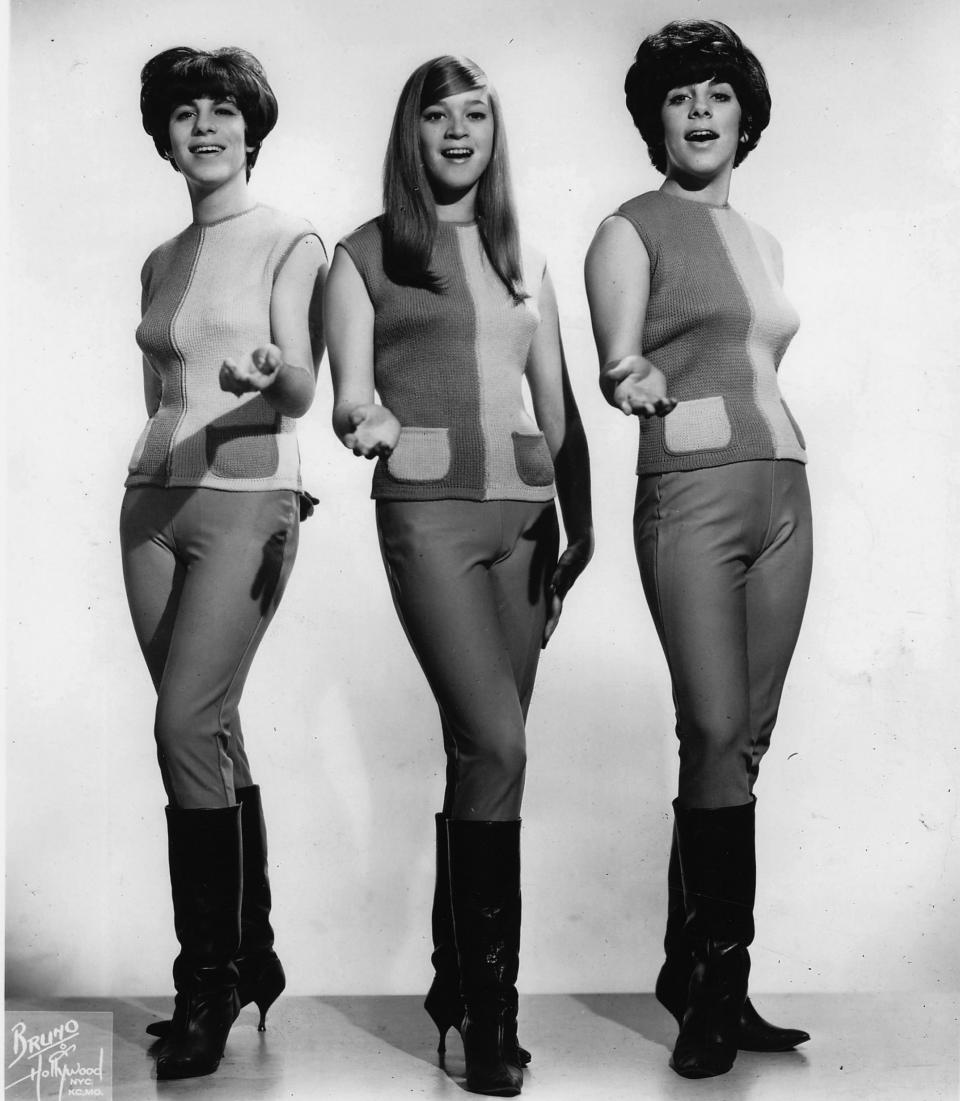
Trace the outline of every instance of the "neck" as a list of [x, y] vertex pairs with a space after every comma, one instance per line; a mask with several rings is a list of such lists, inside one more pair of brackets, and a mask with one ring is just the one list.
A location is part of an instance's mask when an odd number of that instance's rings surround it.
[[732, 172], [732, 166], [728, 166], [716, 176], [705, 178], [699, 178], [677, 172], [671, 170], [660, 189], [662, 191], [673, 196], [707, 204], [723, 206], [728, 202]]
[[254, 205], [248, 193], [245, 171], [227, 182], [209, 190], [192, 183], [188, 183], [194, 223], [207, 224], [236, 214], [243, 213]]
[[433, 193], [436, 215], [439, 222], [470, 222], [475, 219], [476, 199], [476, 183], [465, 192]]

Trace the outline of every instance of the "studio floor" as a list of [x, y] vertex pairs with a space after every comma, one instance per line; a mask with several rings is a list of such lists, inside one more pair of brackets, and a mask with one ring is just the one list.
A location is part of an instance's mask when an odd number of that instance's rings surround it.
[[[740, 1054], [731, 1073], [719, 1078], [691, 1082], [674, 1075], [667, 1062], [676, 1030], [673, 1022], [649, 994], [533, 995], [521, 998], [521, 1040], [534, 1054], [525, 1077], [523, 1096], [542, 1101], [655, 1101], [675, 1099], [762, 1099], [766, 1101], [958, 1101], [960, 1090], [960, 996], [913, 994], [755, 996], [758, 1009], [774, 1022], [807, 1027], [814, 1039], [797, 1052], [774, 1055]], [[169, 1011], [170, 998], [111, 998], [8, 1001], [7, 1010], [107, 1011], [113, 1014], [113, 1101], [134, 1101], [179, 1095], [227, 1101], [447, 1098], [464, 1100], [463, 1051], [456, 1033], [450, 1032], [446, 1071], [436, 1061], [436, 1033], [417, 996], [284, 997], [270, 1011], [266, 1033], [257, 1033], [255, 1007], [246, 1008], [232, 1030], [223, 1062], [215, 1076], [181, 1081], [157, 1082], [144, 1025]]]

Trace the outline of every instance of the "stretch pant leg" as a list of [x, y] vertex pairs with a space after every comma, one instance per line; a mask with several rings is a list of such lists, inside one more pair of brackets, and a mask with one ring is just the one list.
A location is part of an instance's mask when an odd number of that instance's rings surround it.
[[741, 805], [749, 801], [761, 758], [768, 747], [787, 670], [798, 635], [809, 584], [812, 554], [809, 499], [803, 465], [792, 462], [761, 461], [732, 464], [698, 471], [648, 476], [639, 480], [635, 516], [635, 544], [646, 596], [663, 647], [672, 679], [680, 754], [679, 799], [684, 806], [699, 807]]
[[121, 514], [121, 543], [125, 583], [135, 631], [158, 694], [155, 733], [162, 777], [171, 804], [185, 809], [227, 807], [235, 801], [234, 788], [252, 783], [244, 746], [238, 706], [250, 665], [280, 600], [296, 555], [299, 523], [295, 494], [289, 491], [238, 492], [144, 487], [127, 490]]
[[476, 502], [443, 500], [418, 502], [377, 502], [377, 518], [381, 547], [395, 605], [406, 633], [439, 705], [448, 757], [448, 784], [444, 810], [450, 818], [512, 821], [520, 816], [526, 756], [524, 723], [536, 673], [547, 603], [546, 592], [556, 561], [559, 537], [554, 504], [503, 501]]

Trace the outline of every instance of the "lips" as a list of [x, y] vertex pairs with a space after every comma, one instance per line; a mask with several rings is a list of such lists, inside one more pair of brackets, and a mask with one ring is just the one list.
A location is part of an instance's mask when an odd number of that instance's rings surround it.
[[223, 152], [225, 147], [221, 145], [207, 143], [206, 144], [190, 146], [189, 149], [192, 154], [197, 155], [208, 155]]
[[441, 150], [441, 156], [447, 159], [467, 159], [473, 155], [473, 149], [464, 147], [451, 147]]
[[718, 139], [720, 134], [710, 129], [698, 129], [688, 132], [685, 136], [685, 140], [689, 142], [706, 142]]

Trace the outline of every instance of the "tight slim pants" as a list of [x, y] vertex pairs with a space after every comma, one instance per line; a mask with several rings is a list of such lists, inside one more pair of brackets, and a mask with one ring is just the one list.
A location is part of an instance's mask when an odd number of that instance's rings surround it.
[[762, 758], [769, 747], [788, 667], [797, 641], [809, 587], [812, 559], [811, 511], [804, 465], [796, 461], [747, 461], [695, 471], [644, 476], [639, 479], [634, 518], [635, 547], [646, 598], [662, 644], [672, 680], [680, 761], [678, 798], [682, 806], [709, 808], [749, 803]]
[[554, 503], [440, 500], [436, 501], [378, 501], [376, 510], [381, 549], [397, 613], [440, 709], [447, 764], [447, 783], [443, 811], [449, 819], [516, 820], [520, 815], [526, 759], [525, 721], [535, 679], [547, 609], [547, 591], [557, 559], [559, 536]]
[[135, 631], [157, 693], [155, 735], [161, 774], [170, 804], [183, 809], [214, 809], [235, 804], [235, 789], [253, 784], [244, 743], [238, 707], [251, 662], [279, 603], [296, 556], [299, 530], [298, 496], [291, 491], [232, 492], [198, 488], [137, 487], [126, 490], [120, 524], [124, 580]]

